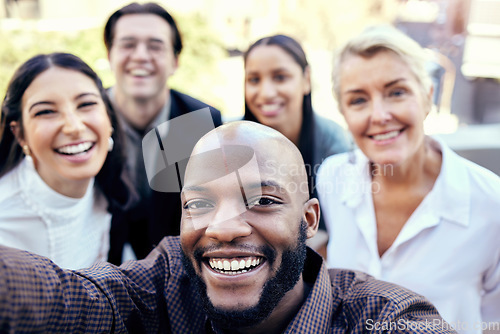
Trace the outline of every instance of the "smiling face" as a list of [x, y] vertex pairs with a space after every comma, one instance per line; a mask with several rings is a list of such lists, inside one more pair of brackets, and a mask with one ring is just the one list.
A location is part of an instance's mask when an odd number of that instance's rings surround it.
[[340, 76], [340, 106], [349, 128], [358, 146], [371, 161], [378, 164], [390, 164], [399, 165], [409, 161], [424, 148], [424, 135], [423, 122], [429, 110], [429, 100], [432, 95], [432, 89], [425, 96], [418, 81], [407, 65], [398, 55], [391, 51], [381, 51], [368, 58], [355, 55], [349, 56], [342, 62]]
[[[183, 211], [181, 231], [181, 241], [188, 268], [199, 282], [212, 320], [223, 319], [227, 326], [239, 324], [243, 327], [258, 323], [284, 305], [300, 305], [302, 299], [294, 300], [303, 286], [301, 275], [305, 251], [304, 239], [313, 235], [317, 227], [318, 208], [317, 200], [308, 200], [307, 180], [305, 171], [299, 175], [287, 172], [293, 168], [297, 172], [297, 164], [302, 163], [299, 152], [291, 142], [281, 145], [284, 140], [258, 136], [264, 126], [249, 122], [242, 122], [252, 124], [242, 131], [238, 126], [230, 125], [217, 129], [198, 143], [186, 170], [185, 183], [182, 194]], [[245, 145], [255, 152], [257, 169], [246, 168], [249, 156], [241, 153], [244, 149], [232, 149], [231, 145]], [[222, 149], [211, 151], [202, 155], [195, 155], [212, 145], [217, 132], [225, 134], [221, 140]], [[252, 321], [247, 323], [244, 318], [250, 314]], [[283, 154], [283, 150], [292, 151], [294, 154]]]
[[165, 94], [167, 78], [174, 73], [177, 67], [177, 60], [173, 53], [172, 32], [170, 26], [162, 17], [152, 14], [129, 14], [121, 17], [116, 23], [114, 36], [109, 56], [110, 64], [116, 79], [116, 94], [128, 98], [140, 100], [162, 99]]
[[245, 100], [248, 107], [259, 122], [282, 132], [282, 129], [293, 127], [297, 124], [302, 125], [302, 107], [304, 96], [310, 92], [310, 83], [309, 70], [303, 71], [300, 65], [286, 52], [281, 47], [274, 45], [261, 45], [256, 47], [248, 54], [245, 65]]
[[112, 131], [111, 124], [103, 101], [98, 89], [92, 79], [77, 71], [56, 67], [52, 67], [37, 76], [24, 93], [22, 98], [23, 138], [19, 138], [20, 145], [28, 145], [37, 171], [41, 177], [50, 187], [63, 194], [68, 184], [73, 182], [86, 183], [99, 172], [106, 158], [109, 146], [108, 141]]

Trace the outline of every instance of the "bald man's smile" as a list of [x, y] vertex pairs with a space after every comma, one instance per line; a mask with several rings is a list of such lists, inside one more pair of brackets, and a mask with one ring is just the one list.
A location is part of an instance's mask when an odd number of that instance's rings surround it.
[[[305, 240], [316, 232], [319, 206], [316, 200], [309, 200], [309, 190], [298, 185], [307, 183], [307, 176], [301, 155], [296, 146], [277, 131], [259, 124], [250, 122], [235, 122], [220, 127], [204, 136], [196, 145], [186, 168], [184, 185], [181, 195], [183, 210], [181, 229], [181, 241], [184, 265], [191, 279], [198, 287], [199, 292], [210, 318], [229, 328], [251, 327], [259, 323], [280, 321], [282, 314], [279, 310], [290, 305], [299, 305], [304, 296], [302, 270], [306, 252]], [[284, 166], [277, 174], [275, 166]]]
[[234, 256], [233, 258], [228, 258], [220, 257], [227, 254], [207, 254], [208, 262], [211, 269], [216, 272], [221, 274], [230, 275], [237, 275], [247, 273], [260, 266], [260, 264], [264, 262], [264, 258], [259, 256], [260, 257], [251, 256], [240, 254], [230, 254]]
[[[271, 266], [275, 258], [275, 252], [268, 246], [264, 246], [259, 248], [252, 245], [241, 244], [233, 246], [223, 246], [218, 249], [211, 251], [196, 250], [195, 257], [198, 263], [201, 263], [201, 276], [207, 286], [209, 293], [209, 297], [213, 294], [224, 294], [228, 298], [238, 298], [238, 294], [232, 294], [240, 289], [245, 289], [250, 288], [258, 283], [262, 287], [268, 279], [272, 270]], [[196, 255], [203, 252], [201, 259]], [[259, 293], [254, 297], [258, 298], [261, 294]]]

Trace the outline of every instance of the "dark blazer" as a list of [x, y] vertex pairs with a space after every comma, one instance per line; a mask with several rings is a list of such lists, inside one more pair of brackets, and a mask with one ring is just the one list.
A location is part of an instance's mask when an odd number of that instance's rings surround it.
[[[151, 197], [146, 200], [142, 200], [130, 210], [124, 211], [114, 212], [111, 225], [110, 238], [110, 248], [108, 261], [115, 264], [120, 264], [122, 259], [123, 248], [126, 242], [130, 243], [138, 259], [144, 258], [160, 241], [165, 235], [180, 235], [181, 204], [180, 193], [168, 193], [153, 191]], [[209, 107], [214, 123], [216, 127], [222, 124], [221, 114], [218, 110], [192, 97], [171, 89], [171, 106], [169, 120], [190, 112], [204, 108]]]

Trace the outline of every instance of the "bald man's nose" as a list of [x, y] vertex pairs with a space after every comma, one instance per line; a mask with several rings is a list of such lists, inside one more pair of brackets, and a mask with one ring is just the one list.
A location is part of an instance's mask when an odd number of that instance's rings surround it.
[[251, 226], [246, 222], [245, 217], [246, 207], [243, 201], [239, 200], [240, 201], [229, 201], [225, 204], [219, 206], [216, 213], [206, 229], [205, 234], [209, 237], [222, 242], [230, 242], [240, 237], [245, 237], [250, 235], [252, 231]]
[[231, 242], [237, 238], [249, 236], [251, 233], [251, 227], [244, 221], [233, 220], [230, 222], [226, 222], [217, 224], [213, 224], [209, 225], [205, 232], [208, 237], [215, 239], [221, 242]]

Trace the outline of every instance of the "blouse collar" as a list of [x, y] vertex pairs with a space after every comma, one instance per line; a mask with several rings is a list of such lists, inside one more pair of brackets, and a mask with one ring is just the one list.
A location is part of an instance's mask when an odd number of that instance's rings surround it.
[[[431, 140], [432, 145], [442, 153], [442, 162], [441, 169], [432, 189], [426, 197], [433, 196], [432, 201], [426, 200], [431, 207], [430, 210], [435, 215], [464, 226], [469, 226], [470, 199], [471, 195], [470, 182], [465, 164], [463, 163], [463, 159], [442, 142], [440, 139], [432, 137]], [[372, 182], [370, 165], [368, 158], [358, 149], [353, 152], [355, 158], [353, 163], [346, 163], [346, 177], [346, 186], [341, 195], [341, 200], [347, 207], [356, 208], [361, 204], [366, 193], [369, 192], [371, 200]], [[354, 177], [359, 174], [362, 177]]]
[[19, 179], [24, 199], [45, 213], [55, 214], [59, 216], [69, 217], [77, 215], [88, 205], [85, 204], [92, 200], [93, 194], [94, 178], [91, 178], [83, 198], [73, 198], [60, 194], [45, 183], [36, 170], [32, 158], [28, 156], [22, 160], [20, 167], [20, 175]]

